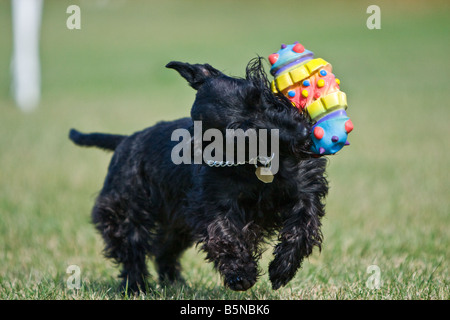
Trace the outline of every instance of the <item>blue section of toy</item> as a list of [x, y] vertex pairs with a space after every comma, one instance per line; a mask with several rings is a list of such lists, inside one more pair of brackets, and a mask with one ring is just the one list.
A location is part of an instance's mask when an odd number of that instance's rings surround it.
[[306, 49], [300, 44], [297, 42], [290, 45], [282, 45], [281, 49], [277, 52], [271, 55], [272, 59], [269, 59], [272, 64], [270, 71], [271, 74], [274, 75], [281, 69], [285, 69], [289, 68], [289, 65], [293, 64], [297, 64], [311, 59], [314, 57], [314, 53]]
[[353, 127], [350, 119], [344, 110], [340, 110], [333, 112], [321, 119], [313, 126], [311, 136], [314, 145], [311, 147], [311, 151], [319, 155], [329, 155], [334, 154], [341, 150], [345, 145], [349, 145], [347, 138]]

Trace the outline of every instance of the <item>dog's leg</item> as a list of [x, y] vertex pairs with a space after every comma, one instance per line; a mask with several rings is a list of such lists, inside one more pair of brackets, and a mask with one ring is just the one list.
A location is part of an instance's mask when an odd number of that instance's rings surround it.
[[319, 196], [314, 195], [310, 195], [310, 199], [306, 199], [299, 201], [290, 214], [288, 214], [281, 232], [279, 236], [279, 242], [274, 251], [275, 259], [269, 264], [269, 275], [272, 285], [275, 290], [288, 283], [294, 277], [304, 258], [311, 254], [314, 246], [321, 247], [322, 238], [320, 218], [324, 215], [324, 209]]
[[121, 261], [123, 267], [120, 276], [122, 279], [121, 287], [123, 291], [128, 290], [133, 293], [139, 293], [139, 291], [146, 292], [146, 280], [149, 274], [147, 269], [146, 262], [146, 258], [145, 253], [139, 252], [137, 251], [140, 249], [134, 250], [130, 246], [127, 250], [127, 257]]
[[298, 176], [294, 177], [298, 184], [298, 198], [286, 203], [283, 215], [284, 220], [282, 228], [278, 238], [279, 242], [274, 251], [274, 259], [269, 266], [269, 277], [272, 283], [273, 289], [277, 289], [287, 284], [294, 276], [301, 264], [304, 258], [311, 254], [314, 246], [321, 248], [322, 237], [320, 220], [325, 214], [323, 200], [327, 194], [328, 190], [328, 183], [325, 174], [327, 160], [319, 157], [319, 159], [312, 159], [301, 161], [296, 169]]
[[215, 267], [224, 278], [224, 284], [231, 289], [237, 291], [245, 291], [254, 285], [258, 276], [257, 260], [261, 254], [258, 249], [259, 235], [259, 230], [251, 224], [243, 227], [239, 227], [230, 220], [226, 218], [221, 217], [210, 223], [207, 230], [208, 234], [201, 249], [207, 252], [207, 260], [213, 262]]
[[192, 243], [192, 238], [186, 231], [180, 230], [171, 230], [169, 231], [164, 229], [160, 229], [152, 246], [152, 251], [154, 252], [156, 265], [159, 276], [159, 280], [161, 283], [184, 282], [184, 278], [181, 275], [181, 267], [179, 260], [181, 255]]
[[105, 242], [105, 246], [104, 253], [106, 257], [114, 259], [117, 263], [122, 265], [122, 270], [120, 276], [122, 279], [122, 290], [128, 289], [130, 292], [137, 293], [140, 291], [146, 292], [146, 279], [149, 274], [146, 263], [146, 256], [149, 250], [150, 236], [149, 231], [150, 227], [142, 224], [134, 224], [132, 217], [134, 216], [128, 203], [123, 203], [120, 197], [100, 196], [97, 200], [92, 213], [92, 219], [97, 229], [101, 234]]

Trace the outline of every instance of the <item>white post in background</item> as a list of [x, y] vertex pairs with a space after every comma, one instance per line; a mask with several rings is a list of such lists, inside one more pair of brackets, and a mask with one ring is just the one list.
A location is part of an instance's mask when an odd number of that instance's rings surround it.
[[13, 42], [13, 52], [11, 70], [12, 68], [12, 92], [15, 102], [20, 109], [24, 111], [30, 111], [36, 108], [39, 104], [41, 92], [41, 84], [39, 49], [39, 44], [40, 30], [43, 0], [12, 0]]

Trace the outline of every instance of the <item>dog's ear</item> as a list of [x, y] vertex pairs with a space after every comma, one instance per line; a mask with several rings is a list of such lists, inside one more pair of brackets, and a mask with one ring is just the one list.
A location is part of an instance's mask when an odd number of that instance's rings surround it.
[[167, 68], [171, 68], [176, 70], [181, 76], [185, 78], [188, 82], [194, 89], [198, 90], [201, 86], [208, 78], [212, 77], [216, 77], [222, 75], [222, 73], [208, 64], [190, 64], [176, 61], [172, 61], [166, 65]]

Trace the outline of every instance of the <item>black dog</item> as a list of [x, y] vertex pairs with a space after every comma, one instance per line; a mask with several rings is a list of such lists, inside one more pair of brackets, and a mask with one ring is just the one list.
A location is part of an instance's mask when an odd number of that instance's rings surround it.
[[[146, 256], [154, 257], [160, 281], [181, 281], [179, 260], [182, 253], [194, 243], [198, 244], [223, 277], [225, 285], [234, 290], [246, 290], [253, 286], [260, 274], [257, 263], [265, 240], [278, 233], [278, 243], [274, 250], [274, 258], [268, 268], [273, 290], [283, 286], [293, 278], [305, 257], [311, 254], [314, 246], [321, 247], [322, 238], [320, 218], [325, 214], [323, 201], [329, 189], [325, 175], [326, 159], [315, 157], [308, 151], [311, 143], [309, 136], [310, 125], [305, 117], [283, 95], [273, 95], [262, 65], [262, 58], [255, 58], [248, 64], [245, 79], [229, 77], [209, 65], [170, 62], [167, 66], [179, 72], [197, 92], [190, 117], [158, 124], [129, 136], [96, 133], [84, 134], [72, 129], [69, 137], [80, 146], [94, 146], [109, 150], [115, 150], [104, 185], [92, 211], [93, 222], [102, 235], [106, 244], [105, 255], [122, 265], [123, 285], [134, 291], [144, 290], [147, 276]], [[279, 168], [272, 183], [264, 183], [255, 175], [255, 164], [248, 163], [239, 165], [215, 167], [206, 164], [176, 165], [171, 160], [171, 152], [178, 141], [172, 141], [171, 136], [175, 129], [183, 128], [192, 133], [193, 121], [202, 121], [202, 129], [216, 128], [223, 132], [228, 128], [257, 129], [279, 129]], [[256, 166], [264, 166], [258, 161]]]

